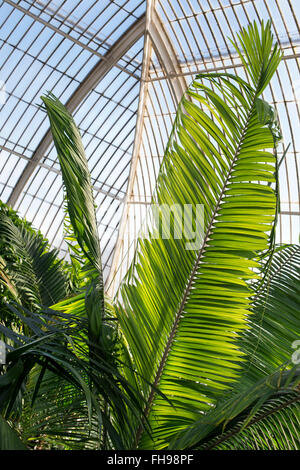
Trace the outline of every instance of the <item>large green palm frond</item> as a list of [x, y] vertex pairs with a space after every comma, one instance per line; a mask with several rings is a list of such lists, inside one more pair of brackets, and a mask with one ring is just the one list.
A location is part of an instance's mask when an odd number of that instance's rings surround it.
[[[254, 283], [253, 288], [255, 292], [252, 305], [252, 314], [249, 319], [249, 328], [241, 335], [241, 348], [246, 354], [245, 366], [233, 395], [225, 396], [221, 405], [175, 439], [172, 444], [173, 449], [192, 447], [200, 442], [199, 449], [294, 449], [300, 447], [300, 414], [299, 369], [300, 327], [299, 306], [300, 284], [299, 268], [300, 262], [300, 245], [279, 245], [274, 250], [271, 262], [267, 261], [263, 282]], [[282, 379], [285, 375], [292, 378], [293, 366], [297, 373], [293, 386]], [[256, 401], [255, 411], [249, 420], [246, 412]], [[226, 428], [221, 427], [226, 423]]]
[[[61, 168], [65, 191], [68, 217], [67, 222], [67, 239], [71, 242], [73, 253], [73, 260], [82, 271], [83, 276], [87, 275], [87, 282], [82, 282], [80, 291], [75, 295], [56, 304], [55, 308], [63, 312], [87, 317], [89, 326], [89, 341], [91, 369], [90, 373], [95, 376], [93, 380], [103, 380], [103, 391], [105, 382], [103, 375], [96, 377], [93, 371], [93, 363], [97, 367], [97, 361], [111, 362], [111, 372], [118, 371], [113, 381], [112, 374], [107, 388], [115, 388], [116, 404], [111, 405], [112, 397], [108, 398], [106, 407], [112, 411], [110, 417], [113, 423], [106, 422], [108, 433], [113, 432], [116, 438], [118, 431], [126, 441], [132, 433], [132, 423], [124, 419], [127, 409], [132, 412], [139, 423], [144, 404], [138, 390], [134, 395], [129, 390], [127, 385], [134, 376], [132, 371], [128, 373], [128, 381], [124, 380], [120, 367], [114, 361], [124, 355], [128, 358], [127, 347], [118, 332], [118, 324], [110, 313], [109, 303], [104, 299], [100, 247], [90, 174], [81, 139], [80, 133], [71, 115], [58, 99], [50, 93], [43, 101], [49, 117], [54, 141], [56, 147]], [[125, 398], [121, 401], [117, 397], [123, 393]], [[128, 362], [127, 366], [132, 368]]]
[[260, 378], [271, 373], [281, 364], [291, 359], [300, 343], [296, 344], [300, 339], [300, 322], [299, 309], [300, 287], [300, 245], [278, 245], [275, 250], [264, 277], [263, 283], [257, 282], [253, 284], [254, 293], [252, 308], [253, 313], [249, 320], [249, 328], [241, 337], [241, 347], [247, 355], [247, 359], [241, 381], [249, 386]]
[[41, 305], [48, 306], [55, 303], [66, 296], [68, 291], [68, 275], [64, 270], [56, 249], [49, 249], [48, 242], [37, 232], [28, 229], [25, 223], [20, 222], [16, 223], [9, 213], [1, 210], [0, 215], [0, 241], [2, 260], [2, 271], [1, 280], [8, 290], [13, 293], [13, 297], [27, 307], [37, 308]]
[[[195, 211], [198, 203], [203, 205], [203, 230], [201, 242], [187, 248], [195, 223], [179, 238], [175, 232], [167, 239], [155, 224], [139, 240], [134, 262], [119, 290], [117, 297], [120, 301], [116, 310], [124, 334], [139, 374], [165, 394], [172, 401], [172, 406], [144, 383], [140, 384], [147, 401], [146, 411], [153, 429], [152, 441], [144, 433], [140, 446], [161, 448], [167, 445], [172, 436], [197, 419], [199, 414], [208, 411], [239, 376], [243, 357], [237, 339], [246, 327], [252, 292], [248, 283], [259, 275], [252, 270], [259, 267], [257, 261], [258, 253], [269, 249], [269, 234], [273, 225], [276, 203], [275, 191], [266, 183], [273, 182], [276, 163], [273, 150], [276, 143], [278, 127], [271, 108], [258, 97], [268, 84], [280, 61], [281, 55], [276, 44], [273, 49], [273, 37], [268, 23], [259, 30], [255, 24], [243, 30], [239, 38], [242, 45], [237, 49], [251, 79], [249, 83], [231, 74], [199, 74], [182, 99], [177, 113], [172, 135], [168, 145], [158, 179], [152, 207], [153, 213], [158, 207], [182, 207], [190, 203]], [[180, 229], [180, 211], [175, 212], [172, 218], [174, 226]], [[142, 430], [140, 426], [136, 435], [136, 445], [140, 440]]]
[[258, 381], [250, 387], [244, 386], [242, 390], [229, 396], [223, 400], [212, 410], [180, 434], [175, 437], [170, 446], [171, 449], [185, 449], [189, 448], [206, 449], [262, 449], [281, 449], [298, 448], [300, 444], [300, 395], [299, 391], [300, 373], [300, 366], [289, 363], [283, 365], [271, 374]]

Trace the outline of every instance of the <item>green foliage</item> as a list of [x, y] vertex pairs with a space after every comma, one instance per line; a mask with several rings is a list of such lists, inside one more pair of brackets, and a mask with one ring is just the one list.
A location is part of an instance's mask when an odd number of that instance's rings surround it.
[[218, 407], [172, 442], [172, 448], [183, 448], [198, 445], [200, 449], [298, 449], [300, 440], [300, 420], [299, 365], [293, 363], [293, 343], [299, 339], [300, 324], [299, 311], [299, 294], [300, 290], [299, 273], [299, 245], [283, 245], [276, 248], [263, 281], [253, 286], [255, 294], [252, 304], [253, 313], [249, 319], [249, 326], [241, 338], [241, 350], [247, 354], [243, 372], [233, 394], [229, 394]]
[[300, 420], [300, 413], [299, 392], [289, 394], [285, 394], [279, 398], [271, 400], [260, 408], [259, 413], [245, 426], [243, 421], [238, 424], [227, 432], [203, 446], [199, 450], [209, 450], [213, 449], [220, 450], [300, 450], [299, 432]]
[[[217, 448], [222, 443], [223, 447], [235, 448], [235, 440], [243, 443], [242, 448], [252, 448], [256, 446], [255, 435], [261, 428], [260, 442], [270, 443], [275, 442], [278, 436], [282, 442], [289, 442], [280, 426], [285, 425], [284, 417], [285, 413], [289, 413], [289, 407], [294, 404], [295, 416], [291, 415], [291, 434], [297, 442], [295, 449], [299, 444], [299, 416], [296, 410], [299, 410], [300, 398], [299, 394], [300, 370], [299, 366], [295, 366], [290, 370], [285, 370], [286, 366], [281, 368], [269, 376], [265, 377], [250, 387], [243, 387], [243, 390], [220, 403], [211, 411], [174, 439], [170, 447], [174, 449], [195, 448], [206, 449]], [[244, 441], [245, 434], [251, 437], [248, 443]], [[278, 425], [274, 427], [274, 419], [278, 419]], [[263, 431], [261, 426], [266, 427]], [[274, 449], [279, 448], [274, 445]]]
[[294, 351], [292, 347], [293, 342], [300, 339], [299, 301], [300, 297], [300, 245], [278, 245], [275, 250], [270, 264], [267, 266], [264, 258], [263, 263], [266, 267], [263, 283], [254, 283], [253, 288], [255, 293], [252, 304], [253, 313], [249, 319], [249, 327], [243, 335], [241, 347], [247, 355], [242, 382], [249, 385], [272, 372], [283, 363], [289, 361]]
[[0, 450], [26, 450], [26, 447], [19, 438], [15, 431], [11, 428], [7, 422], [0, 416]]
[[104, 297], [100, 242], [98, 233], [93, 194], [90, 175], [80, 134], [72, 117], [67, 110], [53, 94], [49, 93], [47, 97], [42, 97], [50, 122], [51, 129], [59, 160], [64, 184], [69, 221], [70, 221], [68, 237], [72, 241], [76, 241], [87, 262], [84, 266], [84, 270], [89, 272], [89, 278], [97, 278], [93, 288], [88, 291], [86, 298], [86, 310], [89, 320], [90, 334], [93, 340], [97, 342], [100, 334], [102, 318], [104, 311]]
[[[299, 246], [274, 246], [278, 206], [278, 166], [276, 148], [281, 135], [275, 112], [260, 96], [270, 81], [282, 57], [268, 23], [259, 29], [255, 23], [238, 34], [239, 45], [233, 44], [248, 73], [248, 82], [234, 75], [225, 73], [199, 74], [181, 100], [157, 181], [150, 212], [152, 223], [139, 238], [133, 262], [113, 302], [104, 297], [100, 247], [90, 175], [79, 131], [67, 109], [51, 94], [43, 97], [60, 163], [65, 190], [67, 239], [72, 263], [66, 278], [73, 282], [73, 294], [67, 295], [65, 274], [44, 239], [12, 213], [1, 215], [0, 249], [13, 240], [1, 265], [2, 285], [17, 304], [9, 303], [7, 308], [23, 327], [23, 332], [0, 325], [0, 332], [10, 343], [7, 360], [0, 376], [0, 436], [7, 447], [19, 448], [20, 442], [12, 428], [17, 429], [28, 448], [69, 449], [197, 448], [202, 449], [299, 449], [300, 434], [299, 403], [299, 366], [291, 361], [294, 341], [299, 331]], [[171, 224], [174, 231], [168, 239], [161, 235], [155, 213], [157, 206], [184, 208], [187, 204], [204, 207], [201, 228], [189, 220], [189, 233], [182, 229], [181, 211], [171, 213]], [[195, 232], [197, 243], [191, 245], [190, 232]]]
[[[29, 446], [38, 446], [42, 443], [50, 448], [101, 448], [103, 439], [107, 435], [106, 447], [121, 449], [128, 447], [128, 436], [135, 431], [127, 420], [128, 409], [138, 417], [143, 413], [138, 396], [134, 395], [132, 388], [121, 372], [124, 366], [120, 361], [120, 346], [111, 352], [96, 344], [91, 344], [88, 339], [88, 319], [50, 309], [43, 309], [38, 315], [20, 306], [9, 306], [25, 325], [30, 332], [29, 336], [18, 334], [0, 325], [0, 329], [14, 345], [7, 353], [6, 373], [0, 376], [0, 413], [4, 418], [15, 422], [21, 430], [22, 439]], [[15, 406], [22, 394], [22, 408]], [[92, 358], [90, 354], [91, 347], [93, 352]]]
[[63, 178], [66, 196], [66, 200], [68, 209], [68, 215], [79, 245], [86, 256], [101, 276], [102, 271], [100, 245], [95, 214], [95, 209], [90, 175], [80, 134], [72, 117], [66, 109], [54, 95], [49, 92], [48, 96], [42, 98], [50, 121], [51, 129], [59, 160]]
[[[276, 209], [276, 193], [267, 183], [275, 181], [276, 159], [273, 152], [279, 138], [277, 124], [270, 106], [261, 102], [259, 96], [269, 82], [279, 63], [281, 55], [273, 41], [269, 24], [262, 25], [259, 35], [255, 24], [242, 32], [240, 38], [242, 44], [246, 44], [248, 61], [243, 60], [251, 79], [250, 84], [231, 74], [199, 74], [181, 100], [174, 126], [157, 182], [153, 203], [179, 206], [202, 204], [204, 209], [203, 237], [197, 248], [187, 251], [187, 238], [178, 239], [174, 236], [169, 239], [157, 234], [157, 227], [151, 227], [147, 237], [139, 240], [135, 263], [120, 288], [119, 297], [118, 317], [137, 369], [141, 376], [145, 377], [169, 397], [173, 407], [160, 397], [149, 387], [143, 390], [147, 401], [146, 413], [153, 429], [151, 441], [145, 434], [140, 444], [142, 448], [164, 448], [173, 436], [198, 418], [200, 413], [206, 413], [240, 376], [245, 357], [239, 346], [239, 338], [247, 326], [252, 292], [249, 281], [259, 277], [259, 254], [270, 250], [269, 235], [273, 228]], [[135, 439], [138, 444], [142, 433], [140, 428]], [[241, 56], [246, 52], [237, 48]]]

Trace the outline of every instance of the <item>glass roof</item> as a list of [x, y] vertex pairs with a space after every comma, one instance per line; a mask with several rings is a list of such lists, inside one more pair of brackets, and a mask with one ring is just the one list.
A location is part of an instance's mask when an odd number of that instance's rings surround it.
[[179, 99], [196, 72], [225, 70], [244, 76], [244, 70], [228, 39], [253, 20], [271, 19], [274, 34], [285, 55], [270, 86], [264, 93], [264, 98], [276, 106], [283, 135], [280, 153], [287, 152], [280, 169], [281, 212], [278, 230], [278, 242], [297, 242], [299, 237], [300, 191], [299, 183], [300, 117], [300, 27], [300, 0], [147, 0], [62, 0], [48, 1], [6, 0], [0, 2], [0, 79], [3, 86], [0, 107], [0, 198], [12, 206], [34, 224], [64, 256], [67, 250], [63, 242], [63, 197], [61, 176], [51, 138], [47, 117], [40, 107], [42, 94], [50, 90], [67, 105], [81, 131], [94, 186], [99, 231], [103, 253], [104, 271], [108, 286], [115, 286], [124, 273], [132, 256], [136, 234], [147, 210]]

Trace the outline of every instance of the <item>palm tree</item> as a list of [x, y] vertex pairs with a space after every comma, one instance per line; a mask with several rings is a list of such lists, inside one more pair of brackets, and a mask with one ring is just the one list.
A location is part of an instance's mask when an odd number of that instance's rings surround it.
[[[274, 111], [260, 96], [268, 85], [282, 57], [277, 45], [273, 46], [270, 22], [259, 27], [254, 23], [238, 35], [239, 45], [232, 43], [246, 70], [248, 80], [226, 73], [198, 74], [181, 100], [156, 185], [150, 210], [151, 223], [139, 238], [132, 264], [113, 300], [104, 297], [100, 249], [90, 177], [79, 132], [72, 118], [60, 102], [51, 93], [42, 99], [48, 114], [62, 172], [72, 240], [77, 240], [74, 258], [89, 281], [72, 296], [43, 311], [33, 334], [8, 354], [9, 365], [0, 379], [0, 403], [3, 416], [12, 426], [14, 405], [21, 386], [25, 384], [25, 407], [19, 413], [24, 438], [27, 423], [42, 416], [43, 400], [47, 402], [41, 441], [66, 448], [186, 449], [191, 448], [207, 449], [299, 448], [299, 362], [292, 359], [292, 344], [297, 338], [300, 323], [297, 311], [299, 295], [299, 246], [274, 246], [278, 208], [278, 165], [276, 148], [281, 135]], [[191, 221], [188, 233], [182, 229], [180, 216], [186, 205], [203, 207], [201, 227]], [[167, 238], [160, 233], [161, 221], [154, 216], [158, 207], [182, 208], [170, 214], [174, 232]], [[37, 315], [27, 310], [23, 320], [30, 328]], [[4, 422], [1, 432], [12, 437], [12, 429]], [[10, 306], [18, 316], [25, 308]], [[189, 235], [196, 232], [197, 243], [192, 244]], [[54, 392], [46, 399], [46, 390]], [[28, 434], [36, 432], [33, 425]], [[20, 360], [24, 366], [20, 373]]]

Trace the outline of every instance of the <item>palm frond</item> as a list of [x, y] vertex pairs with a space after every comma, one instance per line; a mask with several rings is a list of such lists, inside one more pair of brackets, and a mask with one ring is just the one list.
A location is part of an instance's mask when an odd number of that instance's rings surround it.
[[293, 343], [300, 339], [300, 324], [299, 309], [300, 287], [300, 245], [278, 245], [275, 250], [271, 260], [268, 264], [263, 283], [254, 283], [253, 288], [255, 293], [252, 307], [253, 313], [249, 319], [249, 328], [241, 337], [241, 347], [247, 355], [247, 359], [241, 379], [244, 384], [250, 385], [262, 377], [271, 373], [282, 363], [291, 359], [294, 352]]
[[18, 424], [23, 439], [31, 449], [82, 449], [101, 449], [101, 430], [97, 417], [93, 414], [90, 418], [85, 394], [73, 384], [48, 369], [46, 360], [43, 365], [36, 365], [29, 375], [23, 399], [24, 403], [21, 416]]
[[62, 267], [62, 264], [58, 257], [58, 252], [54, 249], [49, 249], [48, 243], [36, 232], [28, 230], [25, 225], [19, 224], [15, 224], [11, 217], [0, 211], [0, 244], [5, 247], [5, 251], [2, 252], [5, 257], [5, 266], [2, 267], [3, 273], [6, 277], [2, 276], [2, 282], [12, 291], [11, 283], [15, 291], [17, 297], [22, 304], [38, 308], [41, 305], [49, 306], [66, 296], [68, 285], [68, 278]]
[[95, 208], [91, 183], [91, 179], [79, 131], [71, 115], [59, 100], [53, 94], [49, 93], [42, 97], [43, 102], [47, 112], [50, 121], [51, 129], [62, 173], [66, 196], [69, 218], [74, 230], [75, 235], [81, 248], [100, 275], [102, 275], [101, 253], [95, 213]]
[[[89, 323], [87, 318], [50, 309], [43, 309], [38, 315], [18, 305], [7, 307], [12, 309], [15, 316], [25, 323], [30, 332], [28, 336], [13, 331], [0, 324], [0, 332], [14, 344], [8, 348], [7, 364], [0, 378], [0, 412], [5, 419], [15, 418], [16, 422], [23, 426], [23, 433], [29, 444], [32, 437], [34, 442], [42, 441], [48, 445], [80, 447], [80, 437], [87, 446], [122, 449], [128, 448], [128, 441], [134, 433], [133, 425], [128, 419], [128, 412], [140, 422], [143, 415], [144, 401], [124, 375], [123, 370], [127, 365], [122, 363], [120, 350], [122, 346], [117, 337], [106, 339], [108, 346], [104, 348], [105, 344], [89, 344]], [[105, 317], [106, 334], [117, 334], [110, 326], [109, 319]], [[72, 414], [59, 429], [59, 424], [68, 411]], [[21, 398], [25, 405], [16, 407], [16, 402]], [[81, 424], [74, 433], [77, 418]], [[115, 342], [115, 347], [111, 351], [111, 342]], [[28, 419], [31, 424], [26, 430]], [[89, 354], [92, 348], [94, 355]], [[96, 434], [99, 438], [96, 444]]]
[[0, 416], [0, 450], [26, 450], [27, 448], [20, 439], [17, 434], [4, 419]]
[[51, 129], [61, 169], [65, 191], [68, 215], [73, 230], [70, 238], [75, 238], [86, 258], [90, 262], [89, 271], [91, 275], [91, 266], [95, 271], [96, 281], [94, 284], [95, 288], [90, 290], [89, 300], [86, 309], [90, 325], [90, 333], [96, 342], [100, 333], [102, 318], [104, 311], [104, 303], [103, 280], [100, 244], [97, 225], [91, 179], [85, 154], [81, 139], [80, 133], [71, 115], [63, 105], [53, 94], [50, 93], [46, 96], [42, 97], [50, 122]]
[[[275, 248], [271, 263], [264, 261], [267, 266], [263, 283], [258, 282], [253, 285], [255, 293], [252, 306], [253, 312], [249, 319], [249, 327], [241, 336], [241, 348], [247, 355], [244, 370], [236, 387], [236, 398], [224, 397], [224, 408], [218, 408], [199, 422], [198, 432], [187, 432], [182, 440], [174, 441], [173, 445], [194, 446], [197, 439], [203, 442], [196, 448], [203, 449], [258, 449], [262, 450], [275, 449], [298, 449], [300, 445], [300, 397], [298, 381], [294, 382], [293, 387], [285, 389], [283, 376], [291, 377], [293, 372], [277, 373], [277, 378], [270, 380], [270, 377], [276, 377], [276, 371], [282, 363], [286, 363], [285, 369], [291, 368], [294, 354], [293, 344], [300, 339], [299, 334], [300, 329], [299, 308], [300, 279], [299, 274], [300, 249], [298, 245], [280, 245]], [[236, 416], [232, 408], [225, 420], [224, 409], [229, 409], [233, 401], [241, 405]], [[245, 410], [256, 400], [257, 404], [252, 412], [247, 414]], [[267, 396], [257, 384], [266, 384]], [[205, 432], [212, 432], [216, 437], [204, 438]], [[217, 423], [222, 419], [223, 426], [226, 420], [226, 431]], [[276, 388], [269, 387], [273, 383]], [[295, 360], [296, 368], [299, 361]], [[277, 394], [271, 396], [277, 389]]]
[[278, 398], [271, 399], [263, 406], [259, 410], [249, 423], [245, 424], [243, 420], [226, 432], [207, 443], [199, 447], [200, 450], [294, 450], [300, 450], [300, 395], [298, 391], [290, 394], [284, 394]]

